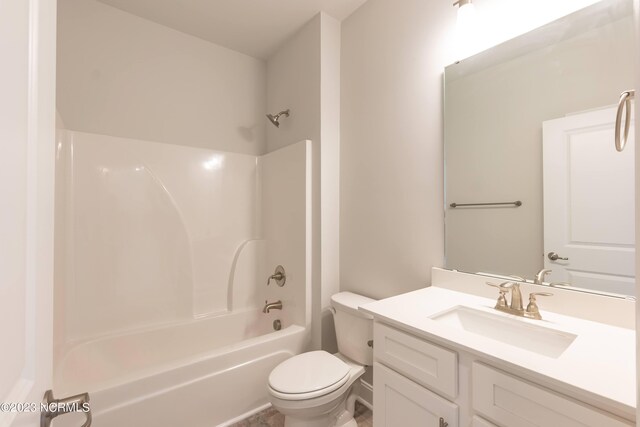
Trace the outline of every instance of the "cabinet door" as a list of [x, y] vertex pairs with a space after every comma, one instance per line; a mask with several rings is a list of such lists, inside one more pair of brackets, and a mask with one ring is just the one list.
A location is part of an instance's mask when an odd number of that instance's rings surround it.
[[458, 427], [458, 406], [448, 401], [381, 364], [376, 362], [374, 366], [374, 427], [440, 427], [444, 426], [453, 427]]
[[635, 425], [631, 422], [617, 417], [593, 407], [530, 383], [482, 364], [475, 362], [472, 368], [472, 391], [473, 409], [484, 416], [503, 426], [512, 427], [538, 427], [542, 426], [583, 427], [629, 427]]

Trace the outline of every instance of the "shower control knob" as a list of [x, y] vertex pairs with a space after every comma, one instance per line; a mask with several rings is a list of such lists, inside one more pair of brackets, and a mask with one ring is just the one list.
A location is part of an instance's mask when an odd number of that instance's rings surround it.
[[283, 266], [282, 265], [278, 265], [275, 270], [274, 274], [269, 277], [267, 283], [267, 287], [270, 283], [273, 279], [279, 287], [283, 287], [285, 285], [286, 281], [286, 274]]

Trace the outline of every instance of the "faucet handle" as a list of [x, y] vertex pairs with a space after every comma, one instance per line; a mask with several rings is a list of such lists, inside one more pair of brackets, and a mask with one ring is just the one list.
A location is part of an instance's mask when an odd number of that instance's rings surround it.
[[553, 287], [557, 287], [564, 286], [571, 287], [572, 285], [571, 283], [565, 282], [552, 282], [548, 284], [550, 285], [548, 286]]
[[511, 288], [518, 284], [516, 282], [508, 281], [504, 281], [506, 282], [502, 282], [499, 286], [502, 288], [510, 289]]
[[273, 280], [274, 280], [279, 287], [283, 287], [285, 285], [286, 281], [286, 274], [283, 266], [282, 265], [278, 265], [275, 270], [274, 274], [268, 277], [267, 286], [269, 286], [272, 279]]
[[507, 281], [499, 284], [498, 284], [491, 282], [485, 282], [487, 285], [498, 288], [500, 292], [506, 292], [515, 284], [512, 282]]
[[536, 300], [535, 297], [538, 296], [553, 296], [553, 293], [543, 292], [534, 292], [530, 293], [529, 297], [535, 301]]
[[[486, 282], [487, 285], [497, 288], [500, 293], [496, 304], [495, 308], [503, 308], [507, 307], [506, 294], [509, 290], [509, 287], [502, 286], [505, 284], [497, 284], [490, 282]], [[507, 283], [509, 282], [504, 282]]]
[[529, 304], [528, 304], [525, 312], [525, 316], [531, 318], [539, 320], [542, 320], [536, 300], [536, 296], [553, 296], [553, 293], [543, 292], [533, 292], [529, 294]]

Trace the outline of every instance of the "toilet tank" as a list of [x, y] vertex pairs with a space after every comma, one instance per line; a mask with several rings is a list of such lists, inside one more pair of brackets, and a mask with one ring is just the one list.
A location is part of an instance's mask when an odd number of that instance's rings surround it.
[[369, 344], [373, 339], [373, 317], [363, 312], [358, 310], [359, 306], [376, 301], [373, 299], [349, 292], [341, 292], [331, 296], [331, 304], [333, 308], [334, 321], [339, 352], [350, 359], [364, 365], [372, 365], [373, 361], [373, 349]]

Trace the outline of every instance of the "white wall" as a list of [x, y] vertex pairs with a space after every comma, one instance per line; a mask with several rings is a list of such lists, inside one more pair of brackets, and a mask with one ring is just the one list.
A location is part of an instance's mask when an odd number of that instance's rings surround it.
[[339, 166], [340, 56], [340, 24], [330, 16], [320, 12], [297, 33], [290, 38], [267, 62], [267, 87], [268, 111], [274, 114], [285, 109], [291, 109], [291, 116], [280, 121], [280, 128], [269, 125], [267, 129], [267, 146], [269, 151], [294, 143], [302, 139], [312, 140], [313, 245], [313, 260], [312, 264], [313, 286], [312, 308], [313, 315], [312, 326], [313, 346], [317, 348], [323, 347], [329, 350], [335, 348], [333, 327], [327, 310], [329, 297], [339, 289], [339, 259], [338, 194]]
[[322, 280], [320, 302], [322, 325], [322, 348], [331, 352], [337, 352], [337, 344], [333, 322], [333, 316], [329, 309], [331, 296], [340, 291], [340, 240], [340, 96], [340, 80], [341, 24], [330, 16], [323, 14], [321, 20], [321, 188], [321, 240], [322, 244], [321, 255], [322, 260], [321, 269]]
[[445, 65], [447, 44], [455, 22], [456, 12], [450, 2], [370, 0], [342, 23], [341, 87], [340, 250], [341, 288], [376, 298], [381, 298], [423, 287], [430, 282], [431, 266], [441, 266], [443, 262], [443, 203], [442, 128], [442, 73]]
[[266, 64], [262, 61], [151, 22], [93, 0], [59, 0], [58, 22], [57, 107], [67, 128], [85, 132], [162, 142], [257, 155], [265, 152]]

